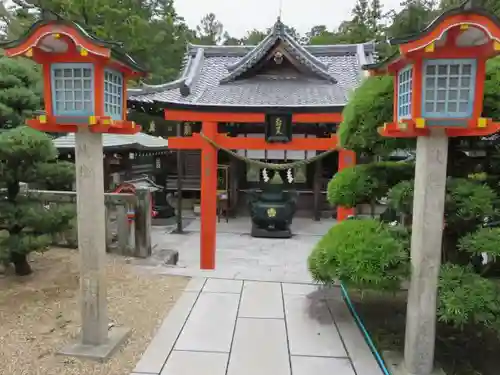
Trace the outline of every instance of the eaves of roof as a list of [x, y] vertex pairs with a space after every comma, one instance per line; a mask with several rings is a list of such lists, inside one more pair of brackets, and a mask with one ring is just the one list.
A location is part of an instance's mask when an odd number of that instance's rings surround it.
[[402, 37], [390, 39], [389, 42], [392, 45], [396, 45], [405, 44], [420, 39], [426, 34], [431, 32], [439, 26], [446, 18], [461, 14], [474, 14], [484, 16], [495, 24], [500, 27], [500, 19], [494, 14], [481, 7], [477, 6], [472, 0], [467, 0], [457, 7], [445, 11], [437, 17], [427, 26], [424, 29], [417, 33]]
[[87, 31], [80, 25], [72, 21], [62, 19], [52, 20], [46, 20], [42, 19], [34, 23], [19, 39], [10, 41], [0, 41], [0, 48], [7, 49], [17, 47], [27, 40], [36, 30], [44, 26], [51, 25], [56, 25], [67, 26], [75, 30], [84, 38], [96, 45], [107, 48], [111, 51], [111, 57], [138, 72], [144, 73], [148, 72], [137, 61], [124, 51], [122, 43], [111, 41], [106, 41], [95, 36]]

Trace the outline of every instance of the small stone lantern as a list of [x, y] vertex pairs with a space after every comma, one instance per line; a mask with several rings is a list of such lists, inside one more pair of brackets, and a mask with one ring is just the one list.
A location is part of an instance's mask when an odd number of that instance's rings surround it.
[[80, 266], [81, 334], [78, 340], [61, 350], [62, 354], [102, 360], [107, 359], [113, 351], [127, 337], [129, 330], [124, 327], [109, 328], [106, 292], [106, 230], [103, 167], [103, 148], [102, 133], [133, 134], [142, 130], [135, 123], [126, 119], [127, 109], [127, 80], [144, 75], [145, 71], [127, 54], [118, 43], [104, 41], [90, 34], [77, 24], [59, 18], [54, 20], [42, 20], [34, 24], [20, 40], [0, 43], [8, 57], [23, 56], [31, 59], [42, 66], [45, 110], [45, 114], [27, 121], [28, 125], [41, 131], [75, 133], [75, 154], [77, 198], [78, 247], [81, 258]]
[[7, 57], [23, 56], [32, 59], [43, 67], [43, 93], [46, 113], [28, 121], [28, 125], [38, 130], [50, 132], [76, 132], [81, 125], [89, 125], [92, 132], [126, 134], [133, 134], [140, 131], [140, 127], [133, 122], [126, 120], [127, 108], [127, 80], [145, 75], [145, 71], [124, 51], [119, 43], [104, 41], [88, 33], [80, 26], [72, 22], [60, 20], [43, 20], [35, 23], [21, 39], [1, 44]]
[[486, 61], [500, 54], [500, 20], [494, 15], [479, 7], [470, 0], [459, 7], [446, 11], [419, 33], [408, 37], [390, 40], [390, 44], [399, 46], [399, 52], [385, 61], [364, 66], [373, 75], [394, 75], [394, 120], [379, 128], [379, 134], [388, 137], [417, 137], [417, 143], [411, 248], [411, 280], [408, 299], [404, 363], [399, 373], [425, 375], [433, 374], [436, 316], [437, 284], [440, 269], [448, 151], [448, 137], [489, 135], [500, 130], [500, 124], [482, 116]]

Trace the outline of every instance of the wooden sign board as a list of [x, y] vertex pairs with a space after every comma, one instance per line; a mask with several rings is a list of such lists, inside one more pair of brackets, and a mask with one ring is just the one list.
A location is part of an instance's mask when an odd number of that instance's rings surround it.
[[219, 165], [217, 169], [217, 190], [220, 191], [228, 191], [228, 182], [229, 166], [225, 165]]
[[292, 138], [292, 119], [291, 115], [274, 115], [266, 115], [266, 119], [265, 136], [266, 142], [273, 143], [286, 143], [291, 142]]

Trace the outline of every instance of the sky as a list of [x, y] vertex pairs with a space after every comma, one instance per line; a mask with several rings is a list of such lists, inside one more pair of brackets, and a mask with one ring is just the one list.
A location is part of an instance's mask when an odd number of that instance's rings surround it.
[[[282, 11], [281, 18], [285, 24], [296, 29], [300, 34], [304, 34], [316, 25], [325, 25], [329, 28], [336, 28], [342, 21], [350, 18], [350, 13], [356, 0], [174, 0], [177, 12], [182, 16], [191, 28], [195, 28], [203, 16], [211, 12], [215, 14], [218, 20], [222, 22], [224, 28], [233, 37], [243, 37], [247, 30], [255, 29], [264, 30], [272, 26], [279, 15], [280, 3]], [[400, 0], [381, 0], [384, 6], [384, 11], [399, 8]]]

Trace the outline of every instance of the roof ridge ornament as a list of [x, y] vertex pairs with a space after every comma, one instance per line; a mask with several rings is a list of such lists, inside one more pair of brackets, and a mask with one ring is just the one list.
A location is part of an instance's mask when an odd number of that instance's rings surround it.
[[273, 31], [279, 36], [284, 36], [285, 32], [286, 34], [286, 29], [284, 24], [281, 20], [281, 18], [282, 17], [278, 16], [277, 20], [273, 27]]
[[[313, 55], [287, 32], [286, 27], [279, 16], [276, 22], [273, 26], [271, 31], [262, 42], [257, 45], [252, 51], [248, 52], [245, 56], [235, 63], [226, 67], [229, 72], [225, 77], [220, 80], [220, 84], [231, 82], [235, 80], [254, 66], [260, 61], [267, 56], [275, 44], [280, 40], [285, 48], [302, 66], [313, 74], [333, 83], [337, 83], [337, 80], [328, 71], [328, 67]], [[278, 64], [282, 64], [284, 55], [280, 56], [275, 54], [272, 59]]]

